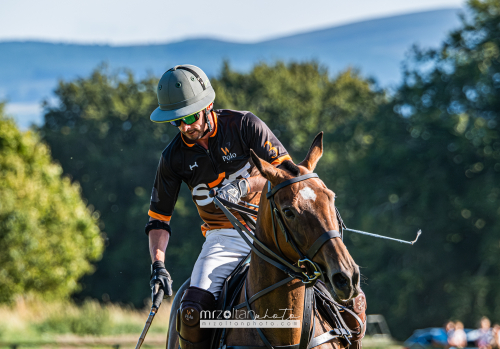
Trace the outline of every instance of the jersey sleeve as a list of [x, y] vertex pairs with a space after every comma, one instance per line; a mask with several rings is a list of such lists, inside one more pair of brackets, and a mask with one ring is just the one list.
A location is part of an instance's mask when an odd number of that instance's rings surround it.
[[259, 157], [274, 165], [278, 165], [285, 160], [292, 160], [287, 151], [281, 143], [264, 122], [256, 116], [249, 112], [242, 118], [242, 134], [245, 142]]
[[164, 155], [162, 154], [157, 170], [154, 184], [151, 195], [150, 208], [148, 214], [150, 217], [164, 221], [170, 221], [178, 196], [182, 182], [181, 178], [173, 172]]

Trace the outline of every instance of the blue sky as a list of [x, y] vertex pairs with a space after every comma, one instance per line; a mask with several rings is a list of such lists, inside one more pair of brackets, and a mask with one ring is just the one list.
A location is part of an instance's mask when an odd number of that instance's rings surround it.
[[117, 45], [172, 42], [194, 37], [209, 37], [241, 42], [253, 42], [265, 39], [373, 18], [446, 7], [461, 7], [465, 3], [461, 0], [321, 0], [304, 1], [290, 0], [253, 0], [249, 1], [231, 0], [186, 0], [182, 1], [160, 0], [88, 0], [84, 1], [64, 0], [6, 0], [0, 4], [0, 41], [33, 39], [47, 41], [89, 43], [106, 43]]

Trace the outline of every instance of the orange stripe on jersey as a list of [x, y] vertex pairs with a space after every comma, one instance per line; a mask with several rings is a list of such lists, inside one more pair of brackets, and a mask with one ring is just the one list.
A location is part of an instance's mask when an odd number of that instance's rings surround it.
[[169, 222], [171, 218], [171, 216], [165, 216], [157, 213], [150, 210], [149, 209], [148, 214], [149, 216], [156, 219]]
[[292, 159], [289, 155], [285, 155], [281, 157], [272, 162], [271, 164], [276, 166], [277, 165], [281, 164], [283, 161], [288, 160], [292, 161]]
[[[218, 224], [216, 228], [212, 228], [207, 225], [209, 224], [203, 223], [205, 224], [201, 225], [201, 230], [204, 237], [206, 237], [206, 232], [213, 229], [234, 229], [234, 226], [229, 222], [226, 223]], [[241, 224], [242, 224], [249, 229], [250, 229], [243, 220], [239, 220]]]
[[218, 179], [208, 184], [209, 188], [212, 188], [218, 185], [225, 177], [225, 172], [224, 172], [220, 174], [219, 175]]
[[192, 147], [196, 144], [194, 143], [191, 144], [186, 142], [181, 132], [181, 138], [185, 144], [189, 147]]
[[213, 111], [211, 112], [214, 120], [215, 125], [214, 129], [215, 127], [215, 131], [210, 137], [210, 138], [215, 137], [215, 136], [217, 132], [218, 127], [217, 116], [215, 112]]
[[210, 229], [206, 223], [202, 225], [201, 226], [201, 230], [204, 237], [206, 237], [206, 233], [209, 229], [210, 231]]

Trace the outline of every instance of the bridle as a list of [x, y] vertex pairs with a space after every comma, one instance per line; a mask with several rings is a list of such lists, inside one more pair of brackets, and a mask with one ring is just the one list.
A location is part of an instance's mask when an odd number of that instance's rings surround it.
[[[295, 279], [301, 279], [304, 284], [314, 283], [320, 277], [322, 277], [323, 272], [318, 264], [312, 261], [312, 259], [323, 245], [332, 238], [343, 238], [343, 229], [345, 226], [336, 208], [336, 214], [339, 224], [340, 231], [336, 230], [330, 230], [325, 232], [319, 237], [315, 241], [304, 254], [299, 248], [293, 236], [286, 227], [281, 214], [277, 208], [275, 201], [274, 196], [279, 190], [292, 184], [313, 178], [319, 178], [316, 173], [311, 173], [289, 179], [271, 188], [271, 184], [268, 180], [268, 192], [266, 196], [270, 203], [271, 215], [274, 241], [280, 254], [277, 254], [266, 246], [253, 235], [244, 224], [239, 221], [226, 207], [239, 211], [241, 216], [249, 226], [255, 226], [255, 221], [249, 217], [245, 217], [245, 214], [255, 216], [256, 212], [254, 210], [240, 206], [214, 196], [214, 204], [221, 209], [245, 241], [258, 256], [286, 273]], [[280, 229], [284, 236], [287, 243], [289, 243], [299, 256], [299, 260], [294, 265], [284, 256], [278, 243], [277, 231], [275, 222], [277, 222]], [[267, 253], [267, 255], [258, 250], [255, 246], [256, 244]], [[253, 240], [252, 244], [246, 235], [247, 235]]]
[[[295, 279], [300, 279], [305, 285], [304, 305], [302, 317], [303, 321], [299, 344], [276, 347], [272, 346], [259, 328], [255, 328], [266, 347], [244, 346], [228, 346], [224, 344], [226, 331], [224, 330], [220, 340], [220, 348], [227, 349], [259, 349], [263, 348], [272, 349], [307, 349], [315, 347], [338, 337], [343, 337], [350, 344], [349, 338], [351, 334], [347, 326], [341, 317], [336, 306], [333, 310], [337, 315], [331, 314], [336, 318], [337, 328], [314, 338], [315, 329], [314, 312], [316, 308], [313, 286], [319, 277], [323, 277], [323, 272], [318, 264], [311, 260], [323, 245], [332, 238], [343, 238], [343, 230], [345, 226], [336, 208], [336, 213], [340, 231], [334, 230], [327, 231], [317, 238], [304, 254], [299, 248], [293, 236], [286, 227], [283, 218], [276, 205], [274, 195], [281, 189], [289, 185], [312, 178], [318, 178], [317, 173], [310, 173], [286, 180], [272, 188], [268, 181], [268, 192], [266, 196], [270, 203], [274, 240], [279, 252], [277, 254], [256, 238], [248, 228], [255, 229], [256, 223], [252, 216], [256, 216], [256, 211], [230, 202], [214, 196], [214, 204], [221, 209], [243, 239], [257, 256], [288, 274], [288, 277], [258, 292], [252, 296], [248, 297], [245, 282], [244, 286], [244, 302], [234, 307], [235, 310], [246, 307], [253, 320], [251, 305], [255, 300]], [[278, 244], [277, 231], [275, 222], [277, 222], [286, 240], [299, 255], [299, 260], [294, 265], [284, 256]], [[245, 222], [247, 226], [241, 222], [229, 211], [227, 207], [238, 211]], [[363, 330], [363, 323], [355, 313], [346, 308], [338, 306], [355, 317]], [[256, 246], [260, 247], [265, 253], [261, 252]], [[249, 239], [253, 239], [253, 244]]]

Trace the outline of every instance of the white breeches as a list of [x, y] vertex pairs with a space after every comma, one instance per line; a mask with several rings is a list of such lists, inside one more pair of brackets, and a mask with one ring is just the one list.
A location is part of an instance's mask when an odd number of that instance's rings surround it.
[[244, 257], [248, 255], [251, 249], [235, 229], [215, 229], [206, 232], [206, 240], [202, 247], [201, 252], [194, 266], [192, 273], [190, 286], [195, 286], [209, 291], [214, 294], [217, 299], [219, 296], [226, 278], [234, 269]]

